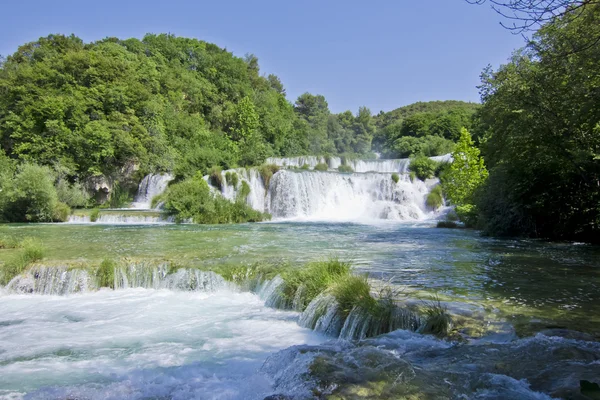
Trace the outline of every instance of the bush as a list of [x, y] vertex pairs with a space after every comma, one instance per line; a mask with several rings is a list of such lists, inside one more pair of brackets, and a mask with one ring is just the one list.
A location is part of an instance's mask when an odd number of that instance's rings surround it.
[[269, 188], [270, 180], [274, 174], [276, 174], [280, 169], [280, 167], [276, 165], [272, 164], [263, 164], [259, 169], [259, 173], [260, 173], [266, 190], [267, 189]]
[[434, 176], [437, 165], [437, 162], [427, 157], [423, 156], [418, 156], [410, 161], [409, 167], [409, 171], [415, 172], [416, 177], [422, 180], [425, 180]]
[[234, 188], [237, 187], [238, 183], [238, 176], [236, 172], [231, 171], [227, 171], [225, 175], [226, 181], [228, 185], [234, 187]]
[[220, 191], [222, 191], [223, 187], [223, 179], [222, 172], [221, 168], [217, 166], [213, 166], [210, 171], [209, 174], [209, 183]]
[[55, 208], [53, 212], [53, 219], [52, 217], [53, 222], [64, 222], [68, 221], [68, 219], [71, 213], [71, 209], [67, 204], [60, 202], [58, 202], [55, 207]]
[[406, 158], [421, 155], [431, 157], [451, 153], [454, 149], [454, 142], [437, 136], [416, 137], [406, 136], [395, 140], [392, 145], [390, 155], [393, 157]]
[[247, 199], [251, 192], [251, 188], [250, 187], [246, 181], [242, 181], [241, 187], [237, 194], [236, 199], [236, 201], [245, 202], [247, 201]]
[[348, 165], [340, 165], [342, 166], [338, 167], [338, 171], [341, 173], [353, 173], [354, 171], [352, 167]]
[[309, 170], [310, 169], [310, 165], [306, 163], [302, 165], [301, 168], [301, 169], [305, 170]]
[[[207, 183], [203, 180], [201, 176], [197, 176], [169, 186], [164, 196], [164, 213], [175, 218], [175, 221], [179, 223], [190, 220], [196, 223], [205, 224], [256, 222], [270, 218], [269, 214], [264, 214], [251, 208], [241, 201], [231, 202], [219, 195], [214, 195], [211, 193]], [[246, 191], [243, 185], [242, 191]]]
[[53, 183], [54, 179], [52, 172], [49, 168], [31, 164], [22, 164], [19, 169], [12, 184], [12, 188], [6, 196], [5, 204], [3, 212], [5, 219], [10, 222], [51, 222], [53, 218], [53, 214], [58, 200], [56, 190]]
[[96, 275], [98, 287], [106, 287], [114, 289], [115, 275], [116, 262], [108, 259], [104, 259], [101, 263], [99, 267], [96, 271]]
[[92, 210], [90, 214], [90, 220], [91, 222], [95, 222], [98, 220], [100, 212], [99, 213], [99, 209], [96, 208]]
[[396, 173], [392, 173], [391, 177], [393, 182], [396, 183], [398, 183], [400, 178], [398, 174]]
[[315, 171], [327, 171], [328, 169], [328, 165], [324, 163], [318, 163], [314, 168]]
[[110, 198], [107, 204], [109, 208], [120, 208], [127, 207], [133, 200], [133, 194], [131, 190], [132, 188], [126, 186], [126, 185], [119, 182], [116, 182], [110, 195]]
[[451, 221], [455, 222], [459, 219], [457, 214], [454, 210], [450, 210], [446, 215], [446, 221]]
[[443, 204], [443, 197], [442, 188], [440, 185], [436, 185], [430, 192], [427, 197], [426, 202], [427, 207], [431, 209], [436, 210], [442, 206]]
[[63, 179], [59, 179], [56, 184], [56, 188], [58, 199], [58, 201], [67, 205], [74, 208], [77, 207], [85, 207], [88, 203], [90, 196], [88, 192], [84, 188], [81, 184], [77, 183], [70, 185], [67, 180]]

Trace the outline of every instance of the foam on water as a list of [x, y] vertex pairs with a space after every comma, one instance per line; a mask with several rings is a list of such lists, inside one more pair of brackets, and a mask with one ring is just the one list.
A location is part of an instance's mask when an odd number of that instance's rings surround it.
[[64, 398], [113, 399], [169, 398], [176, 399], [262, 399], [272, 391], [270, 378], [256, 372], [269, 354], [295, 344], [319, 344], [324, 338], [296, 324], [297, 314], [267, 308], [256, 295], [222, 290], [214, 293], [181, 292], [162, 290], [128, 289], [116, 291], [102, 290], [98, 292], [63, 297], [27, 295], [6, 295], [0, 302], [0, 397], [20, 397], [25, 394], [32, 399]]

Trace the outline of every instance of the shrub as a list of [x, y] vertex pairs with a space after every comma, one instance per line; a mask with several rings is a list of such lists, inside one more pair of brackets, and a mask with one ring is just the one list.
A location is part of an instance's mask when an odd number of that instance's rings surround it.
[[315, 171], [327, 171], [328, 169], [328, 165], [324, 163], [318, 163], [314, 168]]
[[52, 217], [53, 222], [65, 222], [68, 220], [69, 216], [71, 213], [71, 209], [67, 204], [60, 202], [58, 202], [55, 207], [53, 213], [53, 219]]
[[409, 165], [409, 170], [415, 173], [416, 177], [422, 180], [433, 178], [437, 164], [438, 163], [425, 156], [419, 156], [413, 159], [412, 159]]
[[242, 181], [240, 190], [238, 192], [236, 197], [236, 201], [246, 202], [248, 197], [249, 196], [251, 192], [251, 188], [250, 187], [246, 181]]
[[[224, 198], [220, 195], [214, 195], [211, 193], [207, 183], [203, 180], [201, 176], [197, 176], [169, 186], [164, 196], [164, 212], [169, 216], [173, 216], [178, 223], [190, 220], [196, 223], [207, 224], [257, 222], [270, 218], [269, 214], [264, 214], [251, 208], [241, 201], [232, 202]], [[242, 191], [246, 191], [245, 187], [242, 183]]]
[[96, 271], [96, 276], [98, 284], [98, 287], [106, 287], [114, 289], [115, 275], [116, 262], [108, 259], [104, 259]]
[[442, 206], [443, 204], [443, 196], [442, 189], [440, 185], [436, 185], [436, 186], [432, 188], [432, 189], [428, 195], [426, 201], [426, 205], [431, 209], [436, 210]]
[[338, 167], [338, 171], [341, 173], [350, 173], [354, 172], [353, 168], [351, 166], [347, 165], [340, 165], [342, 166]]
[[434, 175], [439, 178], [449, 171], [450, 169], [451, 163], [447, 162], [439, 162], [436, 167], [435, 170]]
[[309, 170], [310, 169], [310, 165], [306, 163], [302, 165], [301, 168], [301, 169], [305, 170]]
[[452, 221], [438, 221], [437, 226], [437, 228], [451, 228], [449, 229], [457, 228], [458, 226], [456, 222]]
[[238, 177], [237, 173], [232, 171], [228, 171], [225, 175], [226, 181], [228, 185], [234, 187], [234, 188], [237, 187], [238, 183]]
[[398, 174], [396, 173], [392, 173], [391, 177], [393, 182], [396, 183], [398, 183], [400, 178]]
[[130, 187], [129, 189], [126, 185], [119, 182], [116, 182], [110, 195], [110, 198], [107, 204], [109, 208], [120, 208], [127, 207], [133, 200], [133, 195]]
[[10, 191], [6, 196], [5, 204], [3, 212], [5, 219], [10, 222], [52, 222], [53, 214], [57, 201], [57, 194], [53, 183], [54, 179], [52, 172], [49, 168], [31, 164], [22, 164], [16, 175]]
[[264, 164], [259, 168], [259, 172], [261, 175], [265, 188], [267, 189], [269, 188], [270, 180], [274, 174], [276, 174], [280, 169], [280, 167], [276, 165], [272, 164]]
[[59, 179], [56, 184], [56, 188], [58, 199], [58, 201], [63, 203], [71, 207], [85, 207], [88, 203], [90, 196], [89, 194], [81, 184], [77, 183], [70, 185], [66, 179]]
[[98, 220], [100, 212], [99, 213], [99, 209], [96, 208], [92, 210], [90, 214], [90, 220], [91, 222], [95, 222]]
[[416, 173], [414, 171], [410, 171], [409, 173], [409, 177], [412, 183], [413, 182], [417, 179]]
[[209, 174], [209, 178], [210, 184], [216, 188], [220, 191], [222, 191], [223, 187], [223, 179], [222, 172], [221, 168], [217, 166], [213, 166], [210, 171]]
[[2, 275], [0, 281], [3, 285], [7, 284], [16, 276], [21, 274], [33, 263], [42, 259], [44, 255], [44, 249], [42, 244], [39, 240], [31, 238], [27, 238], [20, 243], [22, 250], [11, 259], [6, 262], [2, 267]]

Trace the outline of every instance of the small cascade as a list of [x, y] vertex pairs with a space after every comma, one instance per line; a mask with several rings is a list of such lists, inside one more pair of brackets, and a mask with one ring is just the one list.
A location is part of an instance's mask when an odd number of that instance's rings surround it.
[[30, 269], [24, 274], [18, 276], [12, 279], [6, 287], [7, 291], [20, 294], [64, 295], [90, 291], [97, 288], [95, 278], [91, 277], [87, 271], [82, 269], [70, 269], [66, 267], [57, 267], [35, 266]]
[[[132, 225], [141, 224], [156, 224], [174, 222], [170, 219], [165, 220], [159, 216], [145, 215], [135, 215], [135, 213], [129, 214], [121, 214], [111, 213], [109, 214], [102, 214], [92, 223], [104, 224], [128, 224]], [[92, 222], [89, 215], [71, 215], [69, 218], [68, 223], [75, 224], [88, 224]]]
[[330, 169], [336, 169], [342, 165], [342, 161], [340, 157], [333, 157], [311, 156], [301, 156], [297, 157], [281, 158], [273, 157], [266, 159], [266, 164], [273, 164], [281, 167], [288, 168], [301, 168], [307, 165], [311, 170], [318, 164], [327, 164]]
[[314, 299], [310, 303], [306, 309], [301, 315], [299, 321], [299, 325], [333, 337], [338, 337], [344, 324], [343, 317], [339, 311], [339, 305], [333, 296], [329, 294], [321, 294]]
[[383, 308], [377, 313], [358, 307], [353, 308], [345, 320], [339, 336], [341, 339], [350, 340], [361, 340], [368, 337], [373, 337], [399, 329], [415, 331], [420, 327], [420, 319], [412, 311], [396, 306], [392, 306], [387, 308]]
[[124, 268], [116, 268], [114, 285], [115, 289], [139, 288], [158, 289], [167, 289], [181, 291], [195, 291], [210, 292], [227, 287], [226, 281], [219, 275], [211, 271], [203, 271], [195, 269], [189, 269], [181, 268], [174, 271], [170, 270], [169, 265], [165, 263], [158, 266], [148, 266], [141, 263], [137, 264], [132, 264]]
[[137, 194], [130, 208], [141, 209], [151, 209], [152, 198], [162, 193], [166, 190], [168, 183], [174, 178], [168, 174], [151, 174], [146, 176], [145, 176], [139, 185]]
[[273, 308], [284, 309], [288, 306], [282, 294], [283, 294], [284, 285], [285, 285], [284, 281], [279, 275], [269, 281], [267, 281], [258, 289], [257, 293], [261, 299], [265, 300], [265, 305]]
[[316, 172], [308, 171], [296, 172], [284, 170], [274, 175], [271, 179], [268, 197], [268, 212], [275, 218], [292, 218], [341, 221], [384, 219], [391, 220], [423, 220], [429, 212], [425, 204], [425, 199], [428, 192], [427, 186], [421, 181], [411, 182], [408, 176], [402, 176], [398, 184], [393, 181], [390, 174], [373, 173], [363, 174], [340, 174], [332, 172]]
[[[221, 172], [223, 184], [221, 190], [221, 195], [231, 201], [236, 201], [242, 185], [243, 181], [250, 187], [250, 192], [246, 199], [246, 203], [251, 207], [256, 210], [263, 212], [265, 211], [265, 203], [266, 191], [264, 183], [259, 171], [255, 168], [238, 168]], [[237, 175], [237, 184], [226, 178], [228, 174], [230, 175], [235, 174]], [[209, 183], [209, 177], [205, 175], [204, 179]]]

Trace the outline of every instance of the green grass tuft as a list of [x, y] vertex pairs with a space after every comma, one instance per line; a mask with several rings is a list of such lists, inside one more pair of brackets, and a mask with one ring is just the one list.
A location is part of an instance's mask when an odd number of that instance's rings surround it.
[[314, 168], [315, 171], [321, 171], [321, 172], [329, 170], [328, 169], [328, 165], [324, 163], [318, 163]]
[[340, 165], [342, 166], [338, 167], [338, 171], [341, 173], [353, 173], [354, 171], [352, 167], [348, 165]]
[[370, 294], [371, 289], [366, 275], [364, 276], [348, 275], [340, 278], [331, 289], [332, 293], [339, 305], [339, 309], [344, 318], [356, 307], [358, 307], [367, 312], [372, 313], [376, 312], [378, 304], [376, 300]]
[[393, 182], [396, 183], [398, 183], [400, 178], [398, 174], [396, 173], [392, 173], [391, 177]]
[[90, 220], [91, 222], [95, 222], [98, 220], [100, 212], [99, 209], [96, 208], [92, 210], [90, 214]]
[[302, 165], [300, 169], [304, 170], [308, 170], [310, 169], [310, 165], [306, 163]]
[[419, 333], [426, 334], [431, 334], [440, 337], [446, 337], [449, 333], [451, 329], [453, 321], [451, 315], [447, 312], [447, 308], [441, 304], [441, 302], [437, 296], [430, 301], [425, 303], [424, 312], [426, 317], [425, 321], [419, 329]]
[[19, 246], [23, 249], [11, 259], [4, 264], [2, 268], [2, 275], [0, 281], [3, 285], [5, 285], [16, 276], [21, 274], [32, 264], [43, 259], [44, 255], [44, 248], [42, 243], [37, 239], [31, 238], [27, 238], [22, 241]]
[[96, 271], [96, 276], [98, 284], [98, 287], [106, 287], [114, 289], [115, 274], [116, 262], [113, 260], [108, 259], [104, 259]]
[[411, 181], [411, 182], [415, 182], [415, 181], [417, 178], [417, 176], [415, 172], [414, 171], [410, 171], [409, 173], [409, 177]]
[[225, 177], [227, 184], [228, 185], [234, 187], [234, 188], [237, 187], [239, 179], [237, 173], [233, 171], [228, 171], [227, 173], [226, 171]]
[[431, 191], [428, 195], [426, 201], [426, 205], [431, 209], [436, 210], [442, 206], [443, 204], [443, 196], [442, 189], [440, 185], [436, 185]]

